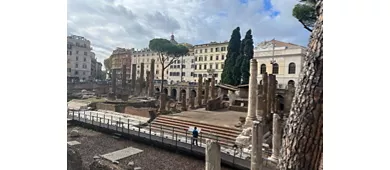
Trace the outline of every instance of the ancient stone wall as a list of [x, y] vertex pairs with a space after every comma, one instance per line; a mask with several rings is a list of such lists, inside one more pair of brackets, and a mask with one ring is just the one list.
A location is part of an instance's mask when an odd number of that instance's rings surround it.
[[149, 118], [150, 116], [149, 111], [154, 110], [156, 109], [150, 108], [136, 108], [131, 106], [127, 106], [126, 108], [125, 106], [125, 111], [124, 113], [128, 114], [133, 115]]

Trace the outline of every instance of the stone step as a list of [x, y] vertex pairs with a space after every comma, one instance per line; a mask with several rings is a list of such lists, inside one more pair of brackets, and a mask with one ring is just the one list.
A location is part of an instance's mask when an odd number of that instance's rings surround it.
[[210, 129], [218, 129], [219, 131], [228, 132], [234, 132], [241, 133], [242, 130], [239, 128], [232, 127], [228, 127], [216, 125], [209, 124], [205, 123], [197, 122], [189, 120], [177, 118], [169, 116], [161, 115], [162, 116], [158, 116], [157, 119], [162, 119], [172, 121], [178, 121], [184, 123], [195, 124], [199, 125], [200, 128], [202, 125], [207, 126], [211, 126]]
[[[231, 133], [220, 131], [220, 129], [214, 128], [213, 127], [209, 125], [209, 126], [193, 124], [183, 123], [179, 121], [170, 121], [170, 122], [159, 119], [155, 121], [152, 123], [159, 126], [161, 125], [163, 126], [174, 127], [178, 129], [187, 130], [189, 126], [195, 126], [199, 128], [201, 128], [201, 133], [209, 135], [215, 135], [223, 138], [235, 140], [235, 138], [240, 134], [235, 132], [229, 132]], [[211, 128], [213, 129], [210, 129]]]

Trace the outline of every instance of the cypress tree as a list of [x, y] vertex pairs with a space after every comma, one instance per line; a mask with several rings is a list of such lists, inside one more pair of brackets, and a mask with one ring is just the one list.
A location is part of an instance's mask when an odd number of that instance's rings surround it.
[[249, 79], [250, 73], [249, 75], [250, 60], [253, 59], [254, 51], [253, 39], [251, 33], [251, 29], [249, 29], [246, 33], [245, 37], [242, 43], [244, 47], [243, 52], [244, 59], [243, 60], [240, 66], [240, 68], [242, 76], [242, 80], [241, 84], [247, 84], [249, 83]]
[[246, 39], [244, 38], [241, 42], [239, 54], [237, 57], [234, 68], [233, 76], [235, 83], [234, 85], [239, 85], [241, 82], [242, 76], [241, 67], [242, 63], [245, 58], [244, 49], [245, 45], [244, 43]]
[[241, 42], [240, 29], [238, 26], [237, 28], [233, 30], [230, 41], [229, 40], [228, 50], [224, 64], [224, 68], [221, 77], [222, 83], [232, 85], [237, 85], [237, 84], [236, 77], [235, 79], [233, 72], [234, 74], [235, 63], [239, 54], [240, 54], [240, 48]]

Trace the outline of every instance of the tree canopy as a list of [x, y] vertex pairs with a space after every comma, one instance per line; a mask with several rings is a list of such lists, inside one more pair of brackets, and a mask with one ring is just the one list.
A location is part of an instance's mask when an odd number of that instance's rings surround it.
[[249, 75], [250, 60], [253, 59], [254, 51], [253, 38], [251, 33], [251, 29], [249, 29], [246, 33], [245, 37], [242, 42], [243, 49], [242, 52], [243, 59], [239, 66], [237, 67], [240, 67], [241, 77], [241, 84], [247, 84], [249, 83], [249, 79], [250, 73]]
[[316, 20], [316, 14], [315, 7], [317, 0], [300, 0], [300, 3], [296, 4], [294, 8], [293, 7], [292, 15], [296, 18], [297, 18], [300, 23], [304, 26], [304, 28], [311, 32], [313, 27]]

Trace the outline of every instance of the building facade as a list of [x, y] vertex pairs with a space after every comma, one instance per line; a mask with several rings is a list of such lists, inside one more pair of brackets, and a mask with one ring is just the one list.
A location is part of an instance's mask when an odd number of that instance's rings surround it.
[[258, 76], [258, 80], [261, 81], [263, 73], [274, 74], [276, 75], [276, 79], [278, 84], [277, 88], [284, 89], [288, 84], [292, 84], [296, 85], [298, 81], [299, 75], [301, 73], [304, 56], [306, 53], [306, 48], [301, 46], [297, 45], [276, 40], [269, 41], [265, 41], [257, 45], [254, 50], [254, 59], [256, 59], [258, 63], [259, 71]]
[[102, 63], [101, 62], [97, 62], [96, 67], [96, 76], [97, 74], [96, 78], [100, 80], [101, 80], [105, 79], [105, 75], [102, 74], [104, 74], [102, 70]]
[[122, 73], [123, 65], [126, 65], [126, 79], [129, 80], [131, 79], [131, 75], [132, 57], [132, 49], [120, 48], [118, 47], [114, 50], [113, 51], [111, 57], [111, 70], [116, 70], [116, 77], [119, 82], [119, 84], [122, 79], [123, 74]]
[[216, 75], [215, 76], [215, 80], [219, 83], [221, 80], [221, 75], [223, 70], [224, 64], [224, 62], [226, 58], [228, 42], [226, 41], [224, 42], [213, 42], [206, 44], [195, 45], [194, 48], [195, 54], [194, 52], [195, 58], [195, 71], [194, 76], [195, 80], [198, 75], [202, 75], [205, 78], [211, 78], [212, 74]]
[[92, 51], [91, 42], [83, 37], [75, 35], [71, 35], [67, 37], [67, 74], [68, 80], [73, 81], [84, 81], [91, 80], [93, 79], [92, 74], [91, 68], [92, 64], [92, 61], [95, 56], [95, 55]]

